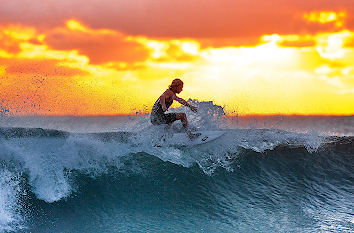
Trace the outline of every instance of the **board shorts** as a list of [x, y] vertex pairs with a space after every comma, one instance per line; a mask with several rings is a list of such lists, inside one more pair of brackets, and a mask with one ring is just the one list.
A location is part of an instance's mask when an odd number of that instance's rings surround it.
[[164, 114], [160, 114], [152, 115], [151, 118], [151, 122], [153, 125], [170, 124], [177, 120], [177, 114], [175, 113], [168, 113], [166, 114], [162, 113]]

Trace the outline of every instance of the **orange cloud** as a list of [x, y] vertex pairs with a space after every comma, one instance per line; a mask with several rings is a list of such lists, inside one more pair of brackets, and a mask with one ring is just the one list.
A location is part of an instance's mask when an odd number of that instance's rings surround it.
[[150, 51], [150, 55], [149, 60], [156, 62], [192, 62], [200, 58], [200, 43], [194, 40], [187, 40], [189, 39], [181, 40], [154, 40], [143, 37], [133, 38], [132, 36], [131, 40], [135, 40], [145, 46]]
[[353, 35], [347, 38], [346, 39], [344, 42], [343, 46], [347, 48], [354, 48], [354, 32]]
[[0, 25], [0, 57], [10, 57], [17, 53], [21, 52], [20, 43], [23, 42], [28, 41], [34, 37], [35, 31], [33, 28], [24, 27], [19, 25]]
[[[349, 30], [354, 28], [349, 16], [354, 12], [352, 1], [348, 0], [313, 0], [309, 1], [299, 0], [275, 0], [271, 1], [251, 0], [240, 0], [236, 1], [222, 0], [211, 0], [207, 1], [197, 0], [193, 1], [187, 0], [172, 0], [168, 1], [160, 0], [153, 1], [139, 0], [134, 1], [110, 0], [63, 0], [59, 2], [55, 0], [38, 1], [22, 0], [12, 0], [10, 4], [3, 4], [0, 10], [0, 22], [20, 23], [34, 26], [38, 28], [51, 28], [56, 27], [69, 19], [74, 18], [81, 22], [85, 22], [91, 28], [108, 28], [115, 31], [120, 31], [127, 35], [142, 36], [153, 38], [179, 38], [211, 39], [215, 41], [233, 38], [229, 42], [251, 38], [255, 39], [264, 34], [279, 34], [316, 33], [320, 31], [332, 31], [336, 29], [328, 24], [341, 24], [343, 17], [337, 13], [342, 11], [347, 13]], [[313, 22], [332, 22], [325, 25], [309, 23], [302, 18], [304, 12], [309, 12], [307, 18]], [[333, 21], [333, 11], [337, 20]], [[295, 17], [301, 14], [301, 18]]]
[[128, 41], [125, 35], [117, 31], [101, 29], [97, 30], [92, 29], [75, 20], [68, 20], [65, 28], [57, 28], [51, 31], [46, 34], [45, 41], [51, 48], [61, 50], [76, 50], [81, 54], [87, 56], [92, 64], [99, 64], [109, 62], [124, 62], [129, 63], [143, 61], [149, 56], [147, 49], [140, 44], [133, 41]]
[[253, 47], [258, 45], [262, 43], [262, 42], [259, 36], [248, 36], [250, 37], [245, 36], [245, 37], [225, 38], [216, 38], [218, 39], [212, 38], [209, 39], [203, 38], [197, 40], [200, 42], [202, 48], [211, 48], [231, 47], [229, 46], [238, 47], [242, 46], [245, 47]]
[[339, 28], [343, 26], [345, 22], [346, 16], [347, 16], [346, 12], [342, 11], [338, 12], [330, 11], [322, 11], [318, 12], [315, 12], [305, 13], [303, 18], [310, 22], [314, 22], [322, 24], [333, 23], [334, 23], [335, 26]]
[[305, 47], [312, 47], [316, 45], [316, 40], [313, 36], [309, 35], [285, 35], [281, 36], [279, 41], [278, 42], [279, 45], [285, 47], [296, 47], [300, 48]]
[[20, 51], [19, 44], [17, 43], [10, 37], [1, 33], [1, 28], [0, 31], [0, 48], [2, 52], [3, 50], [3, 54], [11, 54], [18, 53]]

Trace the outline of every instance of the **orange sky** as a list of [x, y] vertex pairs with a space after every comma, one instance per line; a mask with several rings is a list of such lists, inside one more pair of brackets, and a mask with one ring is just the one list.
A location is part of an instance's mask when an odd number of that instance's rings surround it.
[[0, 15], [0, 115], [84, 115], [129, 114], [137, 112], [148, 112], [156, 99], [174, 78], [183, 78], [185, 85], [181, 98], [192, 98], [201, 101], [211, 101], [224, 107], [228, 114], [301, 114], [354, 115], [354, 5], [351, 0], [291, 0], [222, 0], [200, 1], [174, 0], [170, 1], [156, 0], [117, 1], [107, 0], [74, 1], [70, 0], [57, 1], [51, 0], [43, 1], [14, 0], [1, 2]]

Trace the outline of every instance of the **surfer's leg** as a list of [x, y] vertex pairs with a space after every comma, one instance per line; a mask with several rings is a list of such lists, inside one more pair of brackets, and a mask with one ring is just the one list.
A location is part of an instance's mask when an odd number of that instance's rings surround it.
[[171, 125], [174, 121], [178, 120], [177, 118], [177, 114], [175, 113], [167, 113], [169, 114], [164, 114], [164, 124], [166, 124]]
[[186, 130], [186, 132], [190, 139], [193, 139], [199, 136], [200, 136], [200, 132], [199, 134], [193, 134], [188, 127], [188, 122], [187, 117], [185, 113], [176, 113], [176, 118], [177, 120], [181, 120], [183, 126]]
[[184, 128], [188, 129], [188, 121], [185, 113], [176, 113], [176, 118], [177, 120], [181, 120], [182, 124]]

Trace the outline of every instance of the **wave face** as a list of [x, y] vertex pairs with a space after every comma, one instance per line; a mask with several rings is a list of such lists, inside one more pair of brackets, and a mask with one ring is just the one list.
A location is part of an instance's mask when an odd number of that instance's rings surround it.
[[289, 232], [354, 231], [353, 209], [354, 163], [354, 137], [323, 136], [272, 129], [225, 129], [225, 134], [217, 140], [203, 145], [191, 147], [177, 147], [172, 145], [154, 146], [158, 129], [149, 127], [142, 132], [76, 133], [36, 128], [0, 128], [0, 231], [14, 232]]
[[161, 142], [160, 137], [167, 133], [184, 132], [179, 122], [167, 130], [163, 127], [151, 127], [148, 115], [118, 117], [0, 117], [0, 232], [354, 232], [354, 207], [354, 117], [287, 117], [277, 116], [264, 119], [257, 118], [225, 117], [224, 109], [212, 103], [189, 100], [199, 107], [197, 115], [184, 108], [169, 110], [186, 112], [192, 129], [200, 131], [207, 130], [224, 130], [224, 134], [216, 140], [199, 146], [181, 147]]

